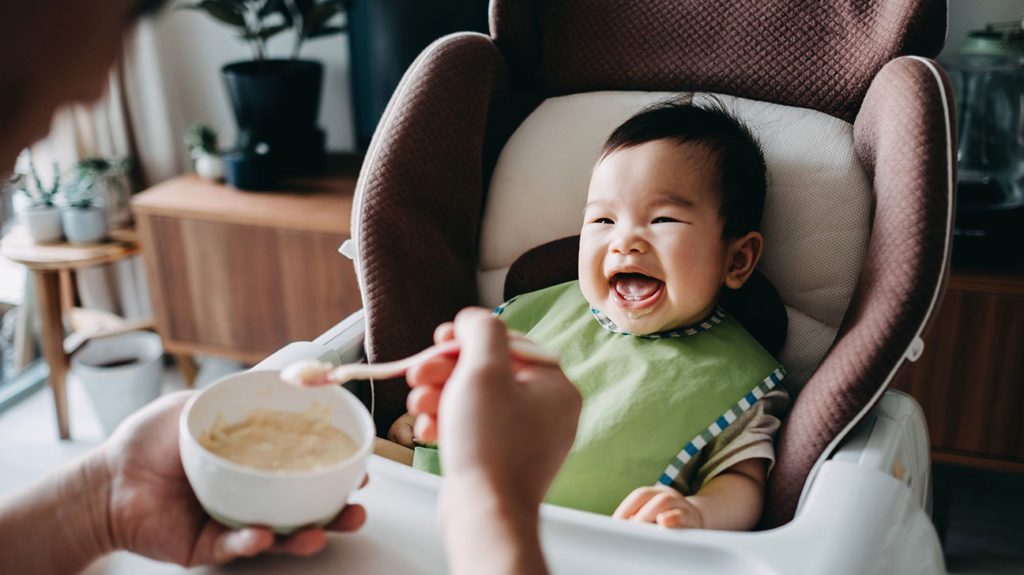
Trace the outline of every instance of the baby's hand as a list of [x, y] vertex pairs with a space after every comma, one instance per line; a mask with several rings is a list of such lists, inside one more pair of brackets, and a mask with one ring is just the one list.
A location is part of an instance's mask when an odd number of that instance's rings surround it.
[[683, 495], [671, 487], [660, 485], [635, 489], [618, 507], [612, 517], [619, 519], [653, 523], [666, 528], [704, 528], [704, 523], [703, 517], [699, 509], [695, 506]]
[[415, 416], [409, 413], [405, 413], [394, 422], [390, 428], [387, 439], [409, 448], [414, 448], [414, 428]]

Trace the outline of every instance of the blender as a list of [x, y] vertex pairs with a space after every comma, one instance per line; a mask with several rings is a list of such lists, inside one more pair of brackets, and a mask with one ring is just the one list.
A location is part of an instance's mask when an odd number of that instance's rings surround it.
[[954, 60], [942, 62], [949, 73], [958, 106], [958, 152], [957, 204], [953, 260], [962, 265], [1024, 269], [1019, 230], [1024, 229], [1024, 33], [1022, 21], [988, 24], [984, 29], [971, 31]]

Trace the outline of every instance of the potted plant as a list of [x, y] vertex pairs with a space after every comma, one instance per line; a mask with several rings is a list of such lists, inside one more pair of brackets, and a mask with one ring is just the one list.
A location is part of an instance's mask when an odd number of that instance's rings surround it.
[[9, 182], [21, 193], [18, 212], [22, 223], [30, 237], [37, 242], [59, 242], [63, 236], [60, 210], [54, 203], [61, 184], [59, 167], [55, 162], [52, 186], [48, 187], [44, 185], [39, 175], [30, 152], [25, 151], [18, 162], [25, 170], [14, 174]]
[[237, 148], [224, 157], [226, 182], [237, 189], [253, 191], [269, 190], [273, 188], [275, 181], [273, 165], [269, 154], [270, 149], [267, 143], [259, 140], [253, 131], [243, 129], [239, 134]]
[[[219, 22], [235, 29], [242, 40], [249, 43], [253, 51], [253, 60], [227, 64], [222, 71], [239, 129], [247, 131], [269, 146], [271, 162], [279, 174], [301, 174], [315, 171], [324, 165], [325, 133], [317, 124], [319, 114], [323, 69], [321, 62], [298, 59], [306, 41], [344, 32], [345, 27], [332, 22], [345, 11], [352, 0], [199, 0], [181, 7], [204, 12]], [[267, 40], [287, 30], [293, 30], [295, 36], [289, 59], [268, 58]]]
[[61, 190], [65, 205], [61, 215], [66, 238], [70, 243], [77, 244], [97, 243], [103, 240], [107, 234], [107, 224], [106, 211], [99, 201], [97, 188], [94, 181], [88, 178], [78, 178], [70, 185]]
[[130, 204], [131, 188], [129, 178], [132, 162], [128, 159], [113, 160], [100, 157], [82, 159], [76, 165], [75, 169], [78, 186], [89, 184], [95, 197], [102, 201], [110, 225], [118, 227], [131, 225], [132, 219]]
[[225, 170], [223, 159], [219, 153], [217, 144], [218, 138], [218, 133], [207, 125], [198, 124], [190, 127], [185, 136], [185, 143], [193, 160], [197, 175], [205, 180], [216, 181], [223, 179]]

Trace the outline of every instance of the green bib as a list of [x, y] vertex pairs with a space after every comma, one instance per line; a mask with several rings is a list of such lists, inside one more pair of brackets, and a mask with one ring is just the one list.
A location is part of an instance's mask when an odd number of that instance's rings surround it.
[[562, 356], [562, 368], [581, 393], [584, 402], [574, 445], [545, 500], [550, 503], [610, 515], [633, 489], [658, 483], [671, 484], [685, 463], [700, 452], [704, 446], [783, 378], [783, 369], [738, 322], [720, 310], [701, 324], [643, 337], [624, 333], [598, 311], [591, 309], [580, 290], [577, 280], [516, 297], [495, 311], [508, 326]]

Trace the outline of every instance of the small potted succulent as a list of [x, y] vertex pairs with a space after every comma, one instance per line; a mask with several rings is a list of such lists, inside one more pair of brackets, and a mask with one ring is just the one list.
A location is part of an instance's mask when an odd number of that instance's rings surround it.
[[102, 241], [107, 236], [107, 218], [105, 208], [100, 201], [95, 181], [88, 178], [78, 178], [70, 185], [61, 190], [65, 206], [62, 212], [62, 219], [65, 235], [69, 242], [75, 244], [82, 244], [95, 243]]
[[131, 225], [132, 219], [130, 208], [131, 185], [129, 179], [132, 162], [128, 159], [112, 160], [99, 157], [82, 159], [76, 165], [75, 170], [77, 180], [74, 185], [79, 186], [88, 184], [92, 185], [92, 193], [102, 204], [106, 212], [107, 218], [111, 226], [120, 227]]
[[185, 136], [185, 143], [193, 160], [197, 175], [205, 180], [216, 181], [223, 179], [225, 170], [224, 161], [218, 150], [218, 133], [207, 125], [198, 124], [190, 127]]
[[[317, 61], [300, 59], [301, 48], [308, 41], [341, 33], [346, 27], [339, 20], [354, 0], [194, 0], [180, 5], [184, 9], [203, 12], [218, 22], [234, 29], [240, 39], [250, 44], [253, 51], [253, 60], [230, 63], [223, 67], [222, 73], [240, 131], [247, 131], [260, 141], [267, 143], [271, 150], [267, 157], [278, 174], [299, 175], [311, 173], [322, 168], [325, 156], [325, 133], [318, 125], [323, 74], [323, 64]], [[295, 34], [289, 58], [268, 58], [267, 43], [272, 37], [289, 30]]]
[[21, 221], [33, 241], [44, 243], [61, 241], [63, 235], [60, 209], [56, 206], [55, 202], [61, 183], [59, 166], [55, 163], [52, 186], [47, 187], [42, 181], [30, 152], [25, 151], [17, 164], [24, 171], [14, 173], [10, 182], [20, 194], [17, 204]]

